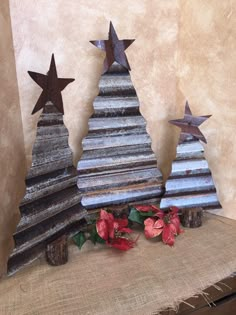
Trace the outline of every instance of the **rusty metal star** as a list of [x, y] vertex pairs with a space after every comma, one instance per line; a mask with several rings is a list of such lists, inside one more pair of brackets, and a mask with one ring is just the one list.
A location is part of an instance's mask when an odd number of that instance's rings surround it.
[[106, 52], [106, 56], [104, 62], [103, 70], [103, 74], [108, 71], [110, 67], [115, 61], [124, 67], [129, 70], [131, 70], [129, 63], [126, 56], [125, 51], [135, 40], [135, 39], [128, 40], [128, 39], [123, 40], [119, 40], [119, 39], [112, 23], [111, 21], [110, 24], [108, 36], [108, 40], [101, 40], [89, 41], [98, 48], [105, 51]]
[[181, 128], [181, 131], [186, 134], [190, 134], [195, 138], [204, 142], [204, 143], [208, 143], [207, 142], [204, 136], [200, 130], [199, 127], [202, 123], [210, 117], [213, 115], [197, 116], [193, 116], [188, 103], [186, 101], [184, 118], [181, 119], [171, 120], [168, 122], [170, 123]]
[[68, 84], [74, 81], [74, 79], [70, 78], [58, 78], [57, 73], [56, 65], [55, 63], [54, 54], [52, 54], [49, 71], [48, 71], [47, 75], [30, 71], [28, 71], [28, 72], [30, 76], [43, 90], [32, 112], [32, 114], [34, 114], [45, 106], [47, 102], [52, 102], [54, 106], [58, 109], [58, 111], [64, 114], [63, 102], [61, 92]]

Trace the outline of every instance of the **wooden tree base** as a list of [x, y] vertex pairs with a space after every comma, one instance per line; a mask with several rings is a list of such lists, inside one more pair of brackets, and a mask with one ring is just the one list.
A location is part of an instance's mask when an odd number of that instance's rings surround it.
[[64, 235], [51, 243], [47, 245], [46, 250], [46, 259], [49, 264], [53, 266], [57, 266], [62, 265], [67, 263], [68, 259], [68, 247], [67, 236]]
[[196, 228], [201, 226], [202, 225], [202, 221], [203, 209], [201, 208], [185, 208], [187, 209], [182, 209], [182, 214], [180, 217], [181, 222], [184, 227], [191, 228]]

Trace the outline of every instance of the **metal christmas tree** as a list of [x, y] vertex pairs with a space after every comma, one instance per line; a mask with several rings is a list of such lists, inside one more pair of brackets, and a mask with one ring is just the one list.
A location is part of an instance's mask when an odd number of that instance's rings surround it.
[[180, 140], [177, 149], [177, 155], [172, 167], [172, 171], [170, 176], [166, 183], [166, 192], [161, 201], [160, 205], [162, 209], [166, 209], [173, 205], [189, 211], [186, 213], [187, 221], [191, 220], [191, 216], [195, 216], [195, 219], [199, 222], [193, 222], [190, 224], [200, 224], [200, 216], [198, 221], [198, 215], [201, 216], [201, 211], [195, 209], [215, 209], [220, 207], [211, 173], [209, 169], [208, 164], [204, 157], [204, 149], [200, 141], [208, 143], [199, 128], [199, 126], [212, 115], [200, 116], [193, 116], [188, 103], [186, 102], [184, 118], [170, 121], [170, 123], [181, 128]]
[[94, 100], [94, 113], [89, 122], [89, 130], [88, 134], [83, 141], [83, 154], [78, 164], [78, 187], [82, 195], [81, 203], [87, 209], [94, 209], [104, 207], [113, 207], [117, 205], [122, 205], [141, 202], [144, 203], [152, 201], [158, 202], [163, 192], [162, 179], [161, 173], [157, 168], [157, 163], [156, 158], [151, 148], [151, 141], [149, 136], [146, 131], [146, 123], [139, 111], [139, 102], [129, 74], [130, 67], [124, 50], [131, 45], [134, 40], [119, 40], [112, 23], [110, 23], [109, 36], [108, 40], [104, 40], [92, 41], [93, 44], [107, 53], [104, 61], [103, 74], [101, 78], [99, 86], [100, 90], [98, 97]]
[[52, 55], [49, 71], [47, 75], [33, 72], [28, 72], [32, 78], [43, 90], [33, 110], [32, 114], [43, 108], [43, 111], [38, 122], [36, 138], [32, 154], [32, 165], [28, 173], [26, 181], [26, 194], [20, 206], [21, 218], [14, 237], [15, 243], [15, 248], [9, 260], [8, 267], [10, 273], [14, 272], [22, 266], [34, 260], [46, 250], [48, 262], [55, 265], [67, 262], [67, 235], [73, 233], [73, 231], [78, 231], [84, 212], [80, 205], [80, 196], [76, 185], [77, 177], [77, 171], [73, 166], [71, 149], [68, 144], [68, 132], [63, 122], [63, 116], [64, 112], [61, 91], [75, 79], [66, 79], [58, 78], [55, 63], [54, 56]]

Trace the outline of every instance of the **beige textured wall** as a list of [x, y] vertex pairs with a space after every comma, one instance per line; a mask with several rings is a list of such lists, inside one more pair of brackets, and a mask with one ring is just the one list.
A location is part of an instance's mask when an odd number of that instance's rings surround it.
[[70, 143], [75, 154], [75, 163], [81, 154], [81, 140], [87, 132], [87, 121], [92, 112], [92, 102], [98, 91], [98, 86], [103, 58], [103, 53], [87, 42], [92, 39], [102, 39], [107, 37], [109, 21], [112, 20], [120, 38], [136, 38], [135, 43], [127, 49], [127, 53], [132, 69], [131, 76], [141, 104], [141, 110], [148, 123], [148, 130], [152, 138], [154, 150], [158, 158], [158, 163], [166, 179], [170, 171], [178, 136], [178, 129], [168, 124], [168, 120], [183, 114], [185, 99], [188, 99], [195, 114], [213, 114], [212, 118], [201, 127], [208, 140], [206, 154], [224, 211], [223, 215], [236, 219], [236, 212], [232, 205], [236, 195], [236, 179], [234, 173], [236, 147], [233, 142], [233, 132], [236, 122], [235, 101], [236, 96], [234, 92], [236, 71], [235, 47], [236, 23], [233, 12], [236, 8], [236, 3], [230, 0], [221, 1], [207, 0], [138, 0], [134, 1], [122, 0], [117, 1], [103, 0], [98, 1], [76, 0], [42, 0], [22, 1], [11, 0], [11, 12], [16, 59], [27, 159], [30, 166], [30, 157], [35, 135], [38, 115], [32, 117], [30, 113], [39, 94], [40, 90], [27, 74], [28, 69], [45, 73], [48, 69], [51, 52], [55, 53], [59, 75], [73, 77], [77, 80], [67, 87], [63, 93], [65, 108], [65, 120], [70, 132]]
[[19, 212], [18, 205], [24, 193], [24, 188], [25, 160], [23, 138], [22, 125], [19, 102], [18, 90], [16, 78], [15, 63], [12, 41], [11, 27], [8, 1], [2, 0], [0, 3], [0, 87], [0, 159], [1, 163], [0, 206], [0, 277], [6, 270], [6, 265], [8, 256], [13, 248], [12, 234], [14, 233], [19, 217]]
[[236, 194], [236, 144], [235, 140], [236, 122], [236, 20], [235, 16], [236, 10], [236, 1], [232, 0], [217, 1], [213, 0], [180, 0], [181, 14], [179, 28], [179, 39], [177, 71], [179, 91], [189, 100], [194, 113], [199, 114], [212, 114], [213, 116], [203, 125], [201, 129], [207, 137], [208, 144], [205, 148], [206, 156], [216, 185], [223, 210], [219, 211], [219, 214], [236, 219], [236, 210], [235, 206]]

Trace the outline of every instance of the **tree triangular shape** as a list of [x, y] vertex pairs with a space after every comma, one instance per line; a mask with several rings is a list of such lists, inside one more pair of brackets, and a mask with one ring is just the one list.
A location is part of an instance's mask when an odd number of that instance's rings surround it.
[[182, 208], [195, 208], [200, 207], [204, 209], [215, 209], [221, 207], [217, 197], [216, 190], [207, 161], [204, 156], [204, 148], [200, 141], [207, 142], [204, 136], [198, 127], [207, 119], [211, 116], [193, 116], [187, 101], [186, 105], [184, 118], [170, 121], [170, 123], [181, 128], [182, 131], [180, 135], [180, 139], [177, 148], [177, 155], [172, 165], [172, 171], [166, 183], [166, 191], [161, 201], [160, 208], [165, 210], [171, 206], [176, 206]]
[[137, 203], [158, 202], [163, 191], [162, 182], [162, 176], [157, 167], [157, 160], [151, 148], [151, 140], [146, 130], [146, 123], [139, 110], [139, 102], [128, 71], [126, 69], [115, 63], [106, 74], [101, 77], [99, 85], [100, 92], [94, 102], [94, 113], [89, 122], [89, 130], [88, 134], [83, 141], [83, 154], [78, 164], [78, 187], [82, 195], [81, 203], [87, 209], [93, 209], [131, 203]]
[[77, 172], [73, 165], [72, 152], [68, 144], [68, 132], [63, 122], [63, 116], [52, 103], [47, 102], [38, 122], [36, 139], [34, 145], [32, 155], [32, 165], [28, 173], [26, 180], [26, 194], [20, 205], [21, 218], [14, 236], [15, 244], [15, 248], [9, 260], [8, 266], [9, 274], [13, 273], [24, 265], [32, 261], [43, 253], [47, 244], [61, 236], [71, 234], [78, 231], [81, 220], [86, 213], [82, 208], [80, 202], [81, 197], [78, 193], [78, 189], [76, 185], [77, 179]]

